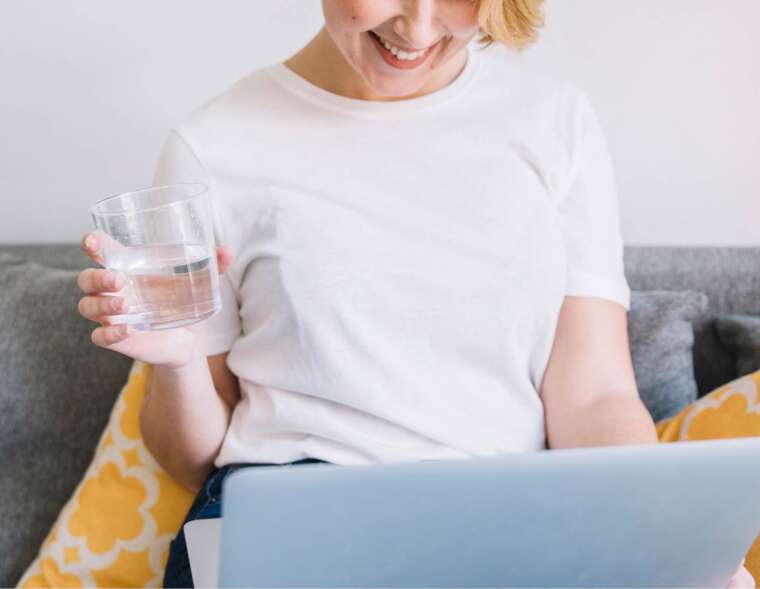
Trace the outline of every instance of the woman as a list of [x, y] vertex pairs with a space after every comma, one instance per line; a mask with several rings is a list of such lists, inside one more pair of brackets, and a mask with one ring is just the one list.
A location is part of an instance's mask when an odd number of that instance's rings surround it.
[[[165, 470], [198, 494], [186, 520], [219, 516], [222, 480], [234, 467], [319, 461], [343, 464], [461, 458], [537, 449], [657, 442], [655, 427], [638, 394], [626, 335], [630, 293], [623, 271], [622, 246], [613, 173], [602, 130], [586, 96], [572, 85], [528, 75], [503, 54], [473, 49], [468, 43], [479, 33], [484, 46], [498, 41], [515, 50], [530, 45], [542, 23], [541, 0], [322, 0], [326, 26], [289, 60], [256, 70], [197, 111], [169, 135], [159, 162], [154, 184], [199, 181], [209, 185], [215, 205], [224, 308], [204, 324], [162, 332], [135, 333], [107, 323], [123, 297], [103, 296], [122, 289], [125, 278], [100, 269], [83, 271], [81, 314], [103, 324], [92, 332], [93, 343], [155, 365], [140, 419], [146, 445]], [[164, 585], [192, 585], [182, 532], [172, 544]], [[96, 235], [83, 238], [84, 251], [100, 262]], [[755, 586], [741, 567], [732, 583]]]

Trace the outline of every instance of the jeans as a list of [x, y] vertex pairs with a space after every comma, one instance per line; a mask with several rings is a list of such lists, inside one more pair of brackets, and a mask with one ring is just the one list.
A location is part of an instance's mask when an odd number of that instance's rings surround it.
[[202, 485], [184, 520], [176, 537], [170, 544], [168, 559], [164, 574], [163, 587], [169, 588], [182, 587], [194, 587], [191, 572], [184, 532], [185, 523], [195, 520], [221, 517], [222, 493], [222, 482], [228, 474], [239, 468], [262, 466], [282, 466], [306, 463], [326, 462], [318, 459], [308, 458], [281, 465], [269, 463], [239, 464], [230, 464], [212, 470]]

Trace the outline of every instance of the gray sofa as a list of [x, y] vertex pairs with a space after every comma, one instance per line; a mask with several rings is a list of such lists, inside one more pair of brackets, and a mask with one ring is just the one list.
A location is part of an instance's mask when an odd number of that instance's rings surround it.
[[[74, 283], [75, 272], [89, 264], [77, 245], [0, 245], [0, 369], [0, 465], [0, 586], [13, 586], [35, 555], [39, 545], [85, 471], [116, 396], [127, 375], [132, 360], [92, 346], [88, 337], [94, 325], [78, 316], [76, 306], [81, 295]], [[701, 291], [707, 295], [707, 311], [693, 322], [693, 373], [700, 396], [738, 376], [736, 353], [725, 346], [715, 329], [714, 317], [730, 313], [760, 316], [760, 247], [633, 247], [625, 248], [626, 273], [632, 290]], [[28, 260], [40, 265], [29, 267]]]

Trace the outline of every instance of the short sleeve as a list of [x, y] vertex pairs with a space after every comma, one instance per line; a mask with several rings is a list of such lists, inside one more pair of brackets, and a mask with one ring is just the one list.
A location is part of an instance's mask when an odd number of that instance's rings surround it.
[[[219, 199], [215, 193], [213, 183], [194, 151], [176, 131], [171, 131], [162, 148], [154, 174], [153, 184], [157, 186], [187, 182], [199, 182], [208, 186], [212, 207], [215, 242], [220, 245], [228, 245], [224, 229], [223, 216]], [[222, 309], [206, 321], [206, 329], [205, 348], [207, 356], [223, 353], [231, 349], [233, 343], [239, 338], [241, 331], [239, 288], [232, 271], [228, 270], [224, 275], [220, 276], [220, 287], [222, 303]]]
[[572, 132], [569, 179], [557, 205], [567, 257], [567, 273], [566, 294], [607, 299], [618, 303], [630, 310], [630, 289], [624, 273], [623, 244], [619, 215], [619, 204], [611, 157], [608, 150], [604, 133], [589, 101], [583, 93], [575, 91], [573, 95], [570, 128]]

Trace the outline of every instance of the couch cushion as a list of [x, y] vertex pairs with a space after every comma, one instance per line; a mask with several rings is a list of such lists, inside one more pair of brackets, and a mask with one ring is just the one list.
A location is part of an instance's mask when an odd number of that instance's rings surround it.
[[86, 267], [97, 267], [98, 265], [85, 255], [78, 244], [0, 244], [0, 254], [6, 253], [47, 267], [63, 269], [80, 270]]
[[0, 454], [3, 458], [0, 479], [0, 544], [0, 586], [12, 586], [34, 556], [51, 523], [76, 486], [92, 457], [94, 448], [116, 397], [127, 376], [131, 363], [130, 358], [95, 347], [89, 336], [96, 324], [81, 317], [76, 310], [82, 294], [75, 284], [77, 271], [48, 268], [12, 255], [0, 254], [0, 321]]
[[738, 375], [745, 375], [760, 369], [760, 317], [740, 314], [720, 315], [715, 320], [715, 328], [724, 346], [733, 352], [736, 359], [736, 367]]
[[642, 400], [656, 421], [674, 415], [698, 397], [698, 389], [694, 373], [693, 352], [694, 337], [693, 322], [703, 316], [708, 306], [707, 296], [703, 293], [688, 290], [684, 291], [633, 291], [628, 319], [630, 347], [637, 383]]
[[708, 297], [709, 307], [707, 314], [695, 323], [695, 340], [694, 351], [695, 373], [700, 393], [703, 395], [739, 376], [736, 372], [736, 360], [732, 353], [723, 346], [715, 330], [713, 320], [717, 315], [735, 313], [760, 316], [760, 274], [757, 270], [760, 265], [760, 247], [756, 246], [625, 246], [625, 272], [631, 289], [641, 291], [661, 290], [672, 291], [692, 290], [705, 293]]

